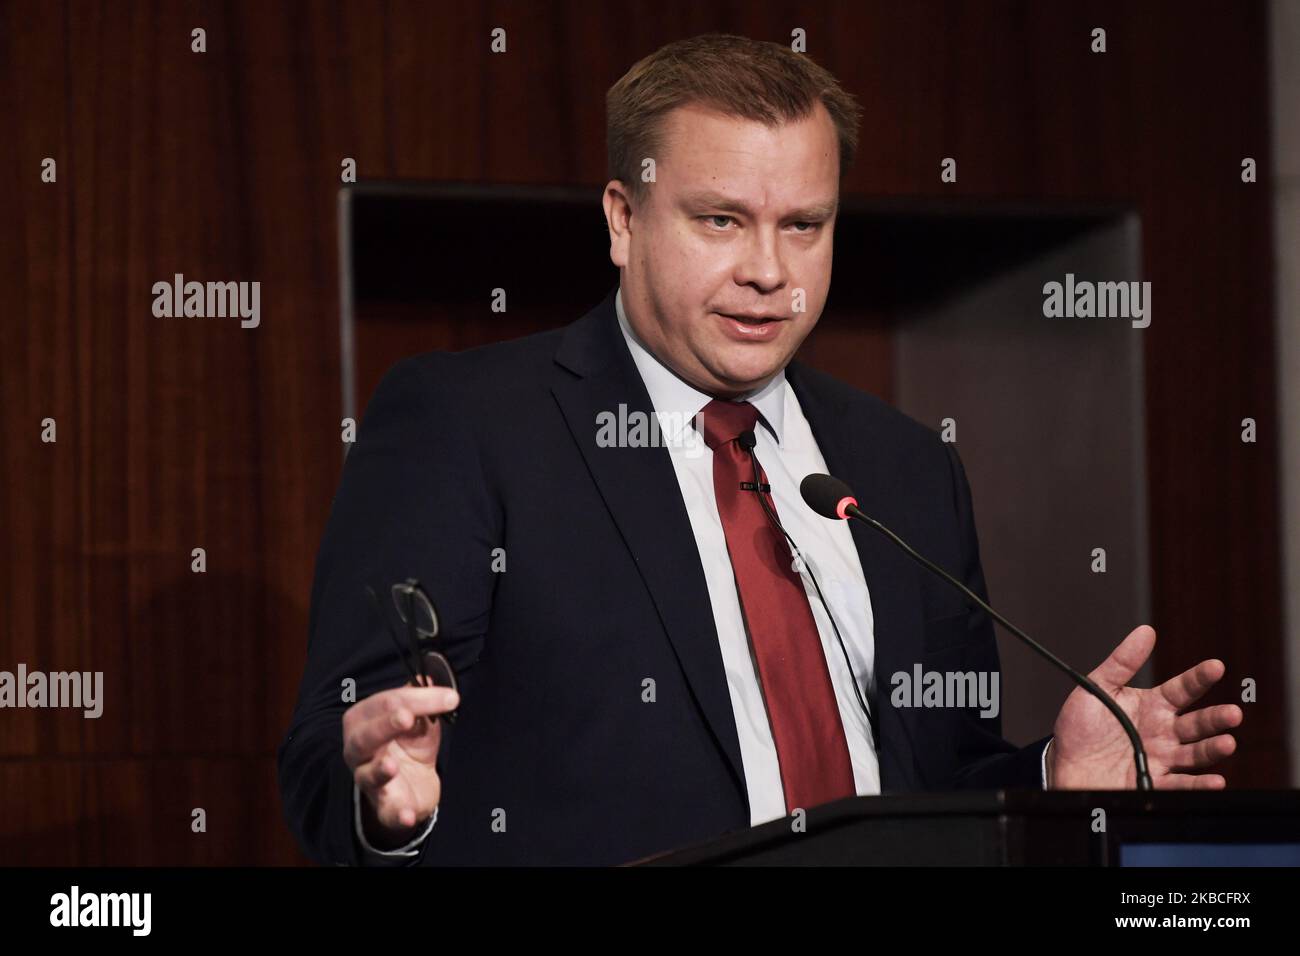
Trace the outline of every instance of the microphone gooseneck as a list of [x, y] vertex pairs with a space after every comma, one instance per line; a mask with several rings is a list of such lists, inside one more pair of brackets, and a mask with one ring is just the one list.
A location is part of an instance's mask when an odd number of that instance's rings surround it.
[[1153, 790], [1145, 752], [1141, 739], [1128, 716], [1111, 697], [1090, 679], [1063, 661], [1001, 615], [955, 577], [917, 552], [891, 530], [861, 510], [851, 489], [845, 482], [826, 474], [810, 474], [801, 481], [800, 492], [805, 502], [815, 513], [832, 520], [842, 520], [852, 517], [867, 524], [887, 537], [910, 557], [960, 591], [966, 597], [1042, 657], [1066, 674], [1078, 685], [1096, 697], [1117, 719], [1128, 737], [1133, 750], [1138, 790]]

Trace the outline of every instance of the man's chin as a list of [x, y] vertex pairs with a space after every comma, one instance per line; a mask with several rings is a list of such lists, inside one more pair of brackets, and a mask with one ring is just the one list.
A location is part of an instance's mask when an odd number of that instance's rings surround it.
[[748, 361], [736, 362], [720, 362], [710, 370], [718, 386], [718, 390], [724, 390], [729, 393], [741, 393], [753, 391], [764, 385], [787, 364], [782, 358], [764, 357], [768, 360], [761, 362]]

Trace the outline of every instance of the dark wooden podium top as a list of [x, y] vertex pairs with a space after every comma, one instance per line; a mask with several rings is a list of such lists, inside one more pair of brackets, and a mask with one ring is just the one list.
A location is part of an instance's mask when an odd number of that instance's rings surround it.
[[1127, 844], [1300, 844], [1300, 790], [1246, 791], [1061, 791], [999, 790], [902, 793], [847, 798], [809, 810], [799, 830], [790, 816], [724, 835], [713, 841], [655, 855], [636, 862], [645, 865], [1118, 865], [1120, 848]]

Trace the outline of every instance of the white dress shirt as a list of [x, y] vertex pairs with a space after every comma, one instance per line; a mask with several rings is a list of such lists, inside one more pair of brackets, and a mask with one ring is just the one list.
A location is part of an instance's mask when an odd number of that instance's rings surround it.
[[[798, 486], [806, 474], [828, 471], [798, 401], [782, 370], [760, 390], [743, 397], [761, 413], [754, 451], [767, 477], [778, 518], [802, 552], [804, 564], [814, 572], [838, 625], [851, 664], [850, 668], [807, 572], [801, 575], [834, 689], [851, 761], [857, 795], [880, 794], [880, 777], [873, 732], [852, 688], [855, 681], [869, 703], [874, 689], [873, 617], [869, 591], [847, 521], [823, 519], [804, 504]], [[667, 444], [704, 570], [736, 724], [753, 826], [787, 814], [778, 758], [716, 501], [713, 477], [713, 454], [690, 424], [713, 398], [689, 385], [656, 358], [634, 335], [624, 312], [620, 288], [615, 297], [617, 320], [660, 422], [661, 442]], [[437, 812], [418, 836], [399, 850], [375, 851], [362, 834], [359, 793], [354, 785], [355, 826], [364, 849], [381, 856], [415, 856], [436, 821]]]

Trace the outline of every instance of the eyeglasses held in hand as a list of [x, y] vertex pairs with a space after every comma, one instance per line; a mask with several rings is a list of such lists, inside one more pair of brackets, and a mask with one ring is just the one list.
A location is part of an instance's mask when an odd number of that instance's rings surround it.
[[[403, 582], [393, 584], [391, 588], [392, 600], [399, 616], [406, 626], [406, 646], [399, 638], [389, 616], [383, 612], [373, 588], [367, 585], [366, 590], [372, 605], [381, 618], [402, 662], [416, 686], [437, 686], [458, 690], [455, 672], [447, 658], [442, 653], [422, 645], [438, 637], [439, 625], [436, 611], [431, 600], [416, 580], [408, 578]], [[457, 712], [453, 711], [442, 715], [450, 723], [455, 723]]]

